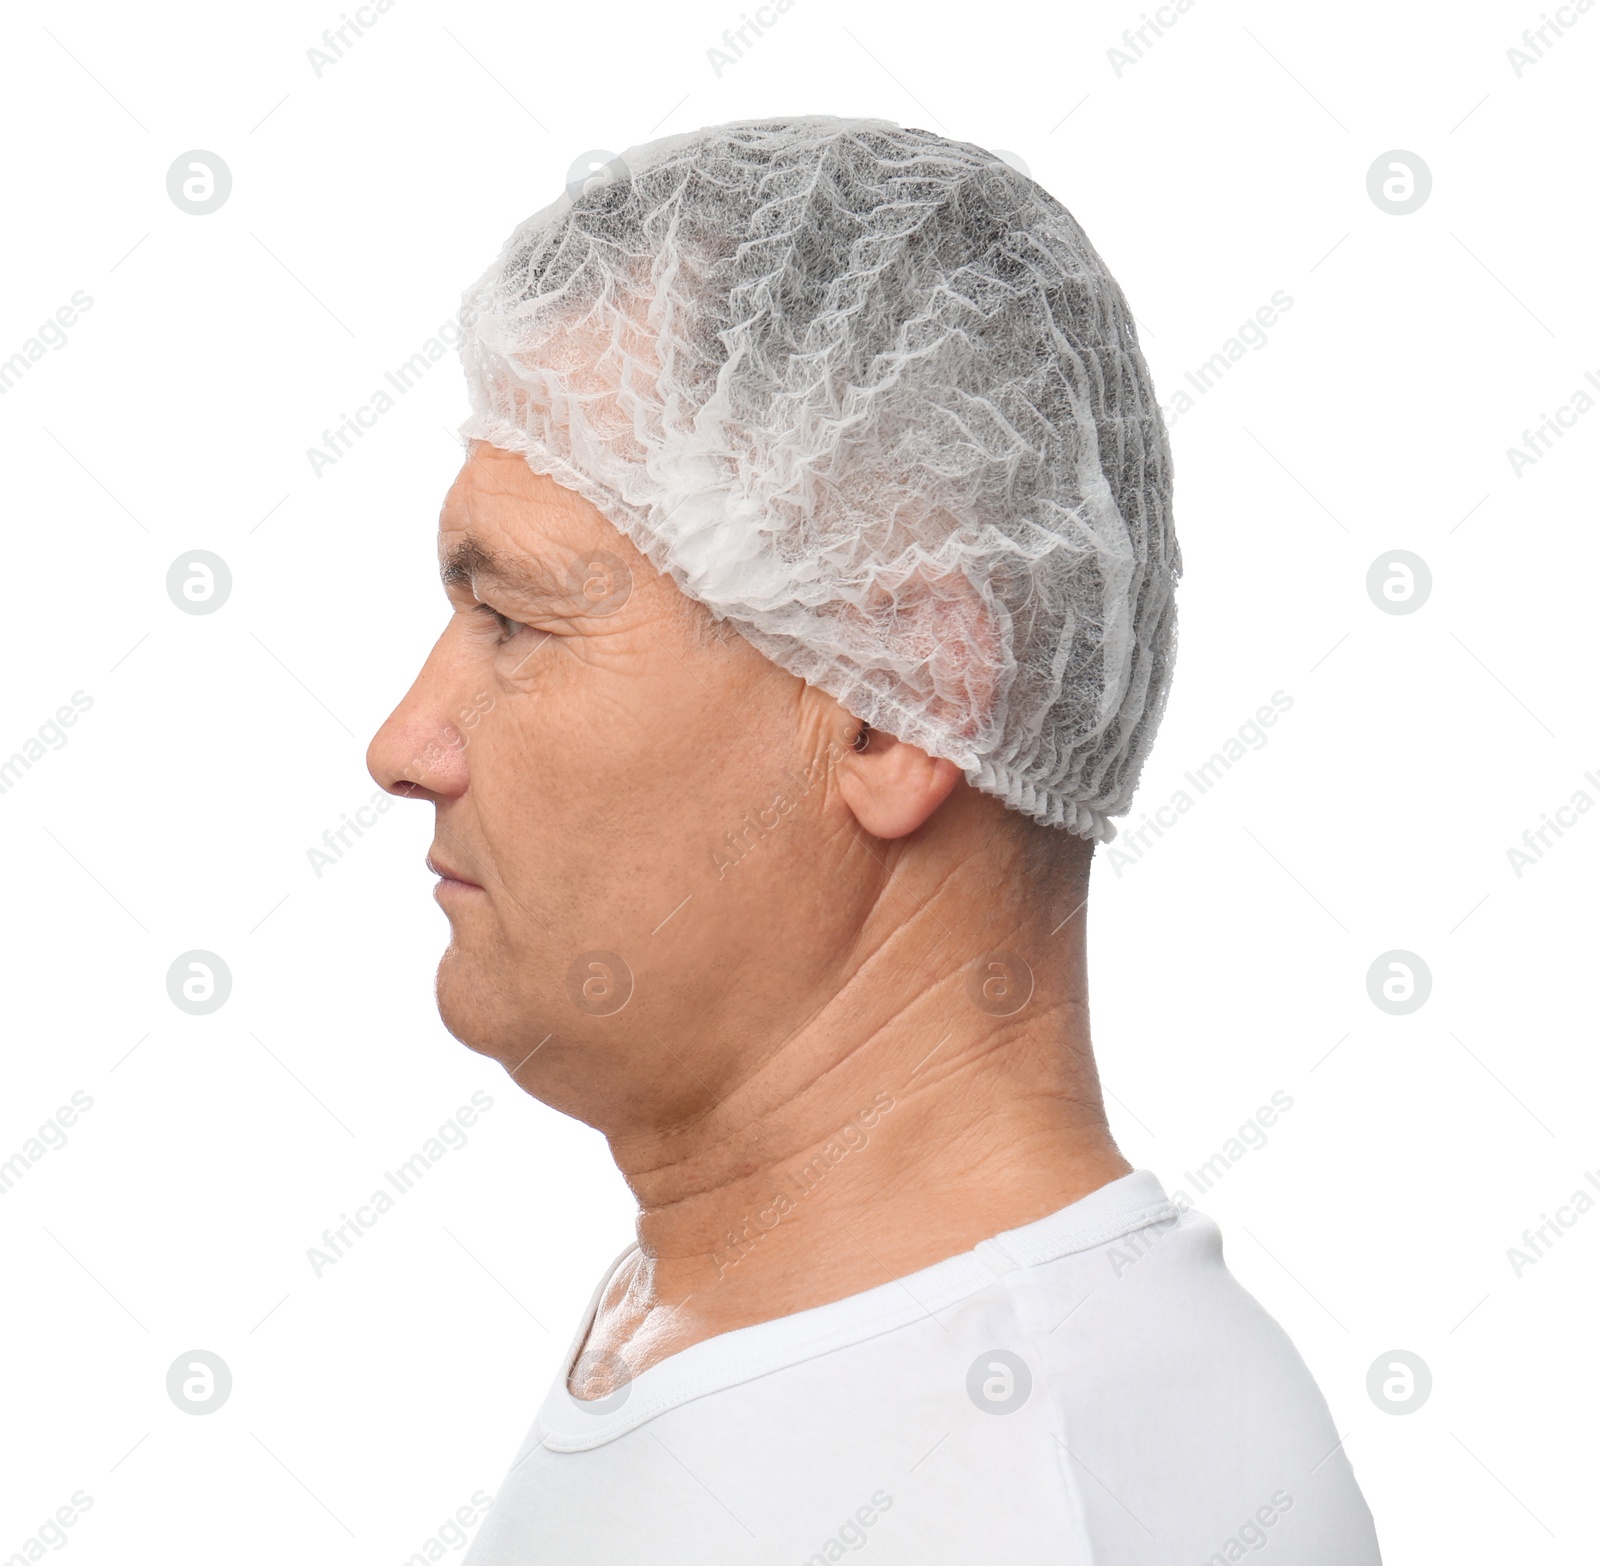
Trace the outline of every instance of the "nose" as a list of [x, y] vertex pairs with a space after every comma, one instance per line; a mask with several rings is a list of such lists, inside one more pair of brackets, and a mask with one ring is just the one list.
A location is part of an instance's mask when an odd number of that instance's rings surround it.
[[455, 681], [450, 678], [445, 654], [448, 630], [438, 641], [408, 692], [372, 738], [365, 758], [369, 773], [384, 790], [399, 797], [457, 798], [467, 790], [466, 737], [451, 717], [459, 705], [454, 699]]

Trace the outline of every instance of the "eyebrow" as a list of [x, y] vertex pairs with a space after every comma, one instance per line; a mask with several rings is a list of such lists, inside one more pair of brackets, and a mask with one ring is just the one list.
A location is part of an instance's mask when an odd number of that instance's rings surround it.
[[446, 588], [463, 586], [470, 587], [475, 575], [490, 575], [505, 580], [507, 575], [504, 560], [469, 534], [464, 540], [456, 544], [440, 563], [440, 580]]
[[491, 549], [469, 534], [452, 548], [440, 563], [440, 578], [444, 588], [463, 587], [472, 588], [475, 577], [489, 577], [523, 594], [545, 598], [554, 604], [565, 598], [558, 583], [540, 561], [516, 561]]

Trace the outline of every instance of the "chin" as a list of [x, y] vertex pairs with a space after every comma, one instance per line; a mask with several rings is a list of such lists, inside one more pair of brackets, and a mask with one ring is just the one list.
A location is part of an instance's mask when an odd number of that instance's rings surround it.
[[514, 1000], [499, 977], [484, 972], [483, 964], [472, 959], [453, 942], [440, 960], [435, 983], [436, 1002], [441, 1021], [449, 1033], [469, 1049], [500, 1062], [510, 1073], [525, 1062], [530, 1052], [552, 1029], [535, 1018], [520, 1015], [507, 1005]]
[[443, 1025], [459, 1042], [480, 1053], [498, 1057], [500, 1052], [495, 1046], [496, 1030], [483, 1003], [485, 996], [493, 993], [493, 986], [473, 971], [476, 966], [453, 941], [440, 960], [435, 983], [436, 1004]]

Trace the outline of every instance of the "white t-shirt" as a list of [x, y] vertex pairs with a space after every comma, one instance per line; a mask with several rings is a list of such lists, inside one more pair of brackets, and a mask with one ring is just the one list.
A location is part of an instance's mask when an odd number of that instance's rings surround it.
[[669, 1356], [605, 1399], [586, 1404], [567, 1393], [566, 1378], [605, 1288], [603, 1284], [462, 1566], [817, 1566], [861, 1555], [863, 1566], [1005, 1563], [1012, 1566], [1211, 1566], [1264, 1556], [1274, 1566], [1367, 1566], [1380, 1560], [1371, 1518], [1318, 1388], [1287, 1336], [1226, 1270], [1214, 1221], [1171, 1204], [1153, 1174], [1139, 1170], [1050, 1215], [899, 1280], [810, 1310], [722, 1334]]

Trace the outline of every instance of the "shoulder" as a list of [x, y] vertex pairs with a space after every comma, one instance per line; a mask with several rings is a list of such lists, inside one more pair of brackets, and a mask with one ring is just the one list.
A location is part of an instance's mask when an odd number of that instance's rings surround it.
[[1106, 1530], [1120, 1529], [1126, 1521], [1086, 1475], [1097, 1474], [1125, 1506], [1167, 1518], [1200, 1560], [1207, 1556], [1237, 1540], [1299, 1539], [1293, 1559], [1351, 1566], [1379, 1560], [1371, 1519], [1319, 1385], [1287, 1334], [1226, 1267], [1218, 1224], [1193, 1210], [1164, 1218], [1086, 1251], [1034, 1268], [1014, 1286], [1016, 1310], [1026, 1319], [1055, 1418], [1070, 1449], [1069, 1478], [1082, 1486], [1085, 1510]]

